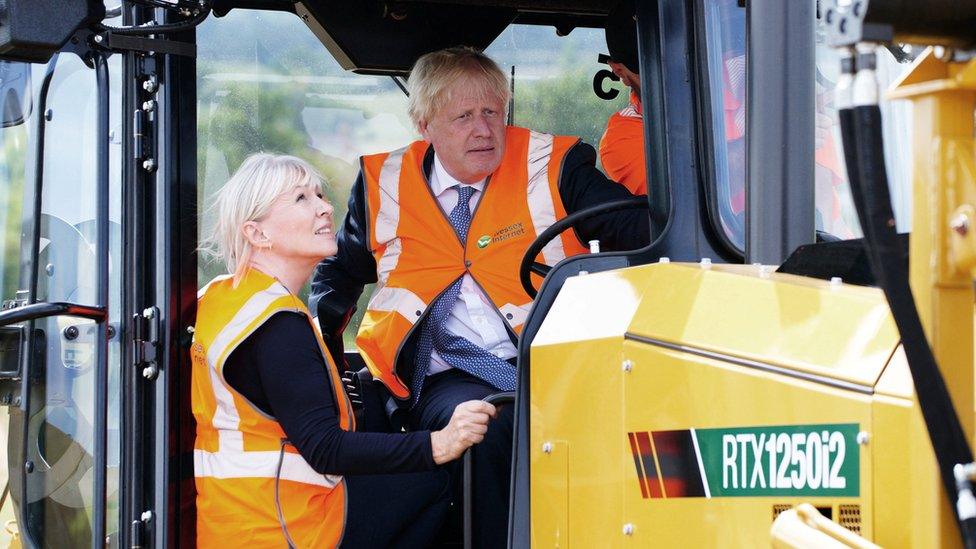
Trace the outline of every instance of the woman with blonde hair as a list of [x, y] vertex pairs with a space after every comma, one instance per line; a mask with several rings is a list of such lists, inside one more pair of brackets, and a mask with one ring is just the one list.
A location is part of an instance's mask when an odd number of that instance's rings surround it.
[[336, 253], [331, 205], [323, 199], [320, 178], [307, 163], [295, 157], [258, 154], [248, 157], [216, 196], [217, 224], [205, 245], [223, 260], [229, 274], [216, 277], [200, 291], [192, 352], [192, 406], [197, 425], [194, 460], [197, 495], [197, 541], [202, 548], [228, 544], [253, 546], [330, 547], [428, 546], [437, 532], [448, 506], [448, 475], [437, 466], [455, 459], [483, 437], [495, 408], [475, 400], [458, 405], [449, 424], [443, 430], [405, 433], [371, 433], [355, 431], [355, 419], [335, 365], [298, 294], [318, 262]]

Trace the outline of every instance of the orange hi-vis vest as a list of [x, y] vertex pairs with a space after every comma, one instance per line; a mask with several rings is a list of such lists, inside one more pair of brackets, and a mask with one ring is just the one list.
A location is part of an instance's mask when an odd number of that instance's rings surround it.
[[340, 428], [354, 430], [354, 418], [338, 374], [304, 304], [275, 279], [254, 269], [246, 272], [237, 288], [233, 288], [232, 277], [218, 277], [200, 291], [192, 354], [192, 409], [196, 422], [194, 467], [197, 496], [197, 546], [207, 548], [231, 545], [253, 547], [287, 546], [279, 516], [279, 510], [295, 547], [336, 547], [341, 540], [345, 528], [346, 488], [342, 476], [318, 474], [286, 440], [286, 436], [279, 423], [256, 407], [228, 384], [222, 369], [231, 352], [274, 314], [283, 311], [300, 312], [308, 317], [310, 327], [317, 337], [330, 374], [334, 394], [321, 396], [336, 399]]
[[[507, 127], [505, 152], [499, 167], [490, 175], [473, 215], [466, 242], [462, 242], [431, 191], [422, 165], [430, 144], [420, 140], [394, 152], [365, 156], [360, 159], [367, 197], [369, 245], [376, 261], [378, 278], [355, 341], [373, 376], [382, 381], [395, 397], [406, 400], [411, 394], [395, 367], [404, 343], [423, 318], [429, 305], [458, 278], [469, 273], [514, 333], [520, 333], [532, 303], [519, 282], [518, 271], [522, 256], [536, 236], [566, 214], [559, 192], [560, 175], [564, 158], [579, 138], [554, 136], [516, 127]], [[565, 233], [545, 247], [537, 260], [552, 265], [570, 255], [587, 251], [573, 234]]]
[[609, 118], [607, 126], [599, 144], [600, 159], [607, 176], [626, 188], [634, 195], [647, 194], [647, 182], [645, 161], [643, 120], [640, 101], [636, 93], [632, 92], [627, 107], [615, 113]]

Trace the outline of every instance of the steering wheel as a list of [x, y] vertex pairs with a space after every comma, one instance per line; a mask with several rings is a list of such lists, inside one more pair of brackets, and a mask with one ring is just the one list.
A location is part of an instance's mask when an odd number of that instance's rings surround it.
[[646, 209], [650, 206], [646, 197], [641, 196], [596, 205], [573, 213], [557, 221], [536, 237], [525, 253], [520, 264], [519, 277], [523, 288], [530, 297], [534, 299], [538, 293], [532, 282], [531, 275], [535, 274], [544, 278], [550, 271], [552, 267], [534, 260], [548, 243], [558, 236], [564, 231], [582, 221], [604, 214], [617, 211], [631, 209]]

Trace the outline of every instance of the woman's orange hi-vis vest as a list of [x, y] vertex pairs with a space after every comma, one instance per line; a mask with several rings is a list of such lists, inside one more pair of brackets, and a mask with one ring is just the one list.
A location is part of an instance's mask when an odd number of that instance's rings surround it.
[[335, 398], [341, 428], [354, 430], [354, 419], [340, 379], [304, 304], [275, 279], [252, 268], [246, 272], [237, 288], [232, 287], [232, 277], [218, 277], [200, 291], [192, 349], [192, 410], [197, 424], [194, 452], [194, 467], [197, 496], [197, 546], [206, 548], [227, 546], [286, 547], [286, 539], [278, 515], [278, 505], [292, 542], [297, 548], [338, 546], [344, 532], [346, 502], [345, 485], [342, 476], [318, 474], [286, 440], [286, 435], [277, 421], [254, 406], [226, 382], [222, 369], [230, 353], [246, 338], [277, 312], [290, 311], [305, 314], [319, 342], [332, 380], [333, 394], [321, 398]]
[[[519, 283], [518, 270], [522, 256], [535, 237], [566, 214], [559, 192], [560, 174], [566, 154], [579, 138], [554, 136], [516, 127], [507, 127], [505, 153], [497, 170], [489, 176], [485, 189], [474, 211], [466, 242], [462, 242], [432, 193], [422, 166], [429, 144], [421, 140], [395, 152], [364, 156], [361, 161], [367, 197], [369, 246], [376, 260], [378, 279], [355, 341], [373, 376], [382, 381], [395, 397], [407, 399], [410, 391], [396, 371], [397, 360], [404, 342], [425, 315], [428, 306], [458, 278], [469, 272], [514, 333], [520, 333], [532, 302]], [[565, 233], [545, 247], [537, 260], [550, 265], [570, 256], [587, 251], [573, 234]]]

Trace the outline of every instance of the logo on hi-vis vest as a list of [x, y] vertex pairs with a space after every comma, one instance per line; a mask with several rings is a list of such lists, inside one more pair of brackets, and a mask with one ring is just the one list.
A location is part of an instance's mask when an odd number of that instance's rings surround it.
[[482, 235], [477, 241], [477, 246], [482, 249], [487, 247], [491, 243], [492, 239], [489, 235]]
[[859, 446], [856, 442], [858, 424], [822, 424], [641, 432], [627, 433], [643, 498], [794, 496], [859, 496], [860, 480], [860, 463]]
[[[522, 222], [517, 222], [496, 231], [490, 238], [490, 242], [499, 242], [524, 235], [525, 231]], [[480, 243], [481, 239], [479, 239], [479, 247]]]

